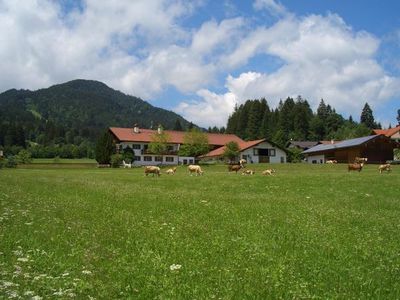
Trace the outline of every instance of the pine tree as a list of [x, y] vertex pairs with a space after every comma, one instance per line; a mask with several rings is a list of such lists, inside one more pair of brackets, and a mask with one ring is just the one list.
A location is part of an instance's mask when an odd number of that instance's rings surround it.
[[258, 138], [260, 134], [260, 125], [263, 117], [261, 109], [261, 103], [259, 100], [249, 101], [249, 107], [248, 120], [246, 128], [246, 138], [249, 140], [254, 140]]
[[179, 119], [176, 119], [173, 130], [178, 131], [183, 131], [183, 129], [181, 123]]
[[323, 99], [322, 98], [317, 109], [317, 116], [321, 118], [323, 120], [325, 120], [328, 115], [328, 109]]
[[365, 125], [367, 128], [372, 129], [374, 128], [376, 124], [375, 123], [372, 110], [368, 104], [369, 103], [365, 103], [365, 104], [360, 117], [360, 123]]
[[398, 122], [398, 125], [400, 125], [400, 109], [398, 109], [397, 112], [397, 118], [396, 118]]

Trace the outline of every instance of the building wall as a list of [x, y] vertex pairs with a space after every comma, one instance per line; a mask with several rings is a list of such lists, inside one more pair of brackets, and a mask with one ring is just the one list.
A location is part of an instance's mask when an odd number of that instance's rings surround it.
[[162, 156], [151, 154], [146, 154], [146, 146], [147, 148], [149, 143], [120, 142], [119, 151], [122, 152], [125, 148], [129, 147], [133, 150], [135, 158], [133, 164], [137, 166], [156, 165], [173, 165], [184, 164], [186, 161], [186, 164], [191, 164], [195, 162], [194, 157], [181, 157], [177, 155], [179, 148], [180, 144], [169, 144], [168, 146], [170, 147], [169, 152], [172, 154], [167, 154]]
[[[287, 163], [287, 157], [286, 153], [282, 150], [274, 146], [267, 142], [263, 142], [255, 146], [240, 152], [240, 158], [245, 158], [248, 163], [258, 163], [262, 162], [277, 163]], [[260, 155], [259, 149], [268, 150], [268, 155]]]
[[307, 160], [308, 163], [313, 164], [321, 164], [325, 163], [325, 155], [323, 154], [319, 154], [317, 155], [311, 155], [307, 156], [306, 160]]

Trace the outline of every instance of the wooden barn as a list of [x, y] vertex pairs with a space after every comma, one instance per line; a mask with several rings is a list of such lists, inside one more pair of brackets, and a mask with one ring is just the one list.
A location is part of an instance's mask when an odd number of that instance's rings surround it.
[[364, 157], [368, 158], [368, 163], [383, 163], [389, 160], [393, 160], [393, 149], [400, 146], [397, 142], [384, 135], [374, 135], [352, 139], [346, 140], [332, 144], [321, 144], [302, 152], [306, 157], [307, 163], [324, 163], [328, 160], [335, 160], [340, 163], [347, 163], [354, 162], [355, 157]]

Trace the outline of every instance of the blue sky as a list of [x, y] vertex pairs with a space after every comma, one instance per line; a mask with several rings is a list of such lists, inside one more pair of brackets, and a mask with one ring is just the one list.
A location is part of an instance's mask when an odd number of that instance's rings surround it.
[[350, 114], [357, 120], [366, 101], [373, 109], [375, 119], [385, 126], [396, 124], [397, 110], [400, 106], [400, 1], [355, 0], [351, 1], [315, 0], [291, 1], [287, 0], [221, 1], [193, 0], [121, 0], [117, 1], [97, 0], [28, 0], [22, 1], [0, 0], [0, 91], [15, 88], [37, 89], [78, 78], [99, 80], [118, 90], [140, 97], [154, 105], [175, 111], [191, 121], [202, 126], [224, 126], [235, 105], [250, 99], [265, 97], [271, 106], [275, 107], [281, 98], [303, 96], [315, 109], [322, 98], [347, 118]]

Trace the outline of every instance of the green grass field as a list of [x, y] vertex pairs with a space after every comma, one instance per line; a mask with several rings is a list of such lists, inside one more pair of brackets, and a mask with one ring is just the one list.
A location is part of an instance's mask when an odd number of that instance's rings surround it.
[[0, 169], [0, 298], [43, 299], [62, 298], [91, 299], [253, 299], [400, 299], [400, 166], [395, 166], [391, 174], [379, 174], [375, 165], [367, 165], [361, 173], [348, 173], [345, 165], [273, 165], [278, 170], [274, 177], [261, 176], [259, 171], [267, 166], [253, 166], [258, 172], [252, 176], [228, 174], [225, 166], [204, 166], [205, 176], [191, 178], [181, 166], [175, 176], [145, 177], [141, 168], [129, 169], [53, 169]]

